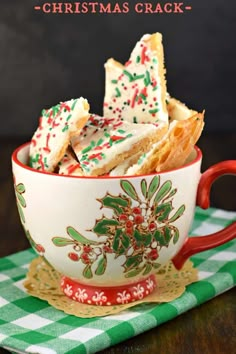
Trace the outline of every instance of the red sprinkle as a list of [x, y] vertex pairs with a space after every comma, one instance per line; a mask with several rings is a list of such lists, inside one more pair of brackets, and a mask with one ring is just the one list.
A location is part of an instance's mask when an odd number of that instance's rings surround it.
[[46, 147], [43, 148], [43, 150], [49, 153], [51, 152], [51, 148], [50, 150], [49, 145], [50, 133], [48, 133], [46, 139]]
[[61, 102], [60, 108], [63, 109], [63, 108], [67, 110], [69, 113], [71, 110], [71, 109], [64, 101], [62, 104]]
[[80, 167], [80, 164], [76, 164], [74, 165], [70, 165], [67, 169], [69, 174], [70, 174], [76, 170], [76, 169]]
[[154, 78], [152, 81], [153, 83], [153, 87], [156, 87], [157, 86], [157, 82]]
[[148, 96], [147, 91], [147, 87], [144, 87], [141, 92], [141, 94], [143, 94], [146, 98]]
[[36, 140], [34, 139], [32, 139], [31, 142], [31, 144], [35, 147], [37, 144]]
[[141, 55], [141, 62], [143, 65], [146, 59], [146, 53], [147, 47], [143, 47]]
[[97, 159], [95, 158], [101, 159], [102, 158], [101, 153], [96, 153], [98, 154], [93, 154], [88, 157], [91, 161], [91, 159]]
[[116, 141], [124, 139], [124, 137], [120, 136], [112, 135], [114, 136], [112, 136], [109, 138], [113, 141]]
[[41, 171], [45, 172], [45, 169], [42, 157], [42, 154], [40, 154], [38, 161], [38, 162], [41, 167]]
[[126, 67], [132, 63], [132, 62], [133, 61], [129, 60], [125, 63], [125, 67]]
[[135, 101], [138, 93], [138, 89], [136, 89], [133, 97], [131, 103], [131, 108], [134, 108], [135, 104]]
[[[114, 130], [115, 129], [121, 125], [122, 125], [122, 122], [117, 122], [119, 123], [114, 124], [113, 128], [114, 126]], [[121, 113], [121, 110], [120, 111]]]

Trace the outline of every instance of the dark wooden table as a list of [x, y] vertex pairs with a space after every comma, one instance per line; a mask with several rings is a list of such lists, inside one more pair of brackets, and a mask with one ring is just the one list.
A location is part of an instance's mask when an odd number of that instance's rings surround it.
[[[236, 287], [204, 304], [160, 326], [111, 348], [103, 351], [103, 354], [127, 353], [172, 354], [231, 354], [235, 353], [236, 343]], [[1, 163], [0, 176], [0, 224], [1, 228], [0, 247], [0, 257], [8, 255], [28, 248], [29, 244], [24, 234], [20, 224], [15, 203], [15, 199], [12, 184], [11, 167], [11, 163], [10, 159], [12, 151], [19, 145], [28, 140], [26, 139], [4, 139], [0, 138], [0, 159]], [[217, 135], [214, 134], [202, 136], [198, 144], [204, 152], [203, 167], [203, 171], [211, 165], [225, 159], [236, 159], [236, 134], [233, 133]], [[227, 176], [218, 180], [213, 187], [211, 195], [212, 206], [228, 210], [236, 210], [235, 183], [235, 177], [231, 176]], [[4, 349], [0, 349], [0, 354], [8, 353]]]

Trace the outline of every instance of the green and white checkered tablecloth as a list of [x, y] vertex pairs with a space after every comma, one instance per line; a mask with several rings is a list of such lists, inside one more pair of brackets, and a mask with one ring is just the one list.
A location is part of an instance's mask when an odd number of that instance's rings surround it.
[[[27, 295], [23, 287], [23, 283], [29, 263], [36, 255], [31, 249], [0, 259], [0, 346], [7, 348], [12, 351], [27, 353], [52, 354], [93, 353], [118, 343], [161, 324], [233, 287], [236, 282], [236, 239], [220, 247], [195, 255], [192, 260], [199, 271], [200, 280], [188, 286], [184, 294], [179, 298], [168, 303], [158, 304], [148, 304], [135, 307], [118, 314], [100, 318], [83, 319], [68, 315], [50, 306], [46, 302]], [[228, 212], [211, 208], [205, 211], [197, 208], [192, 230], [192, 235], [202, 235], [214, 232], [236, 220], [236, 212]]]

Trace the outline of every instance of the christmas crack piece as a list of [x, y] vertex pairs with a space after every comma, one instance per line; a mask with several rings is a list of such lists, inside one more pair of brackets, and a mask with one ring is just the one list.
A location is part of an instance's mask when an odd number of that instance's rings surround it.
[[124, 66], [113, 59], [109, 59], [105, 65], [106, 76], [104, 106], [104, 116], [108, 117], [123, 118], [127, 121], [134, 123], [146, 123], [163, 122], [168, 123], [168, 115], [166, 105], [166, 87], [164, 63], [164, 58], [162, 42], [162, 36], [159, 32], [151, 35], [147, 34], [142, 37], [137, 43], [131, 54], [130, 58]]
[[[102, 175], [107, 173], [116, 166], [123, 162], [129, 157], [139, 153], [139, 155], [148, 151], [154, 143], [160, 140], [160, 137], [164, 135], [167, 130], [167, 126], [163, 123], [157, 124], [137, 124], [124, 121], [118, 118], [107, 118], [96, 115], [91, 115], [88, 121], [78, 136], [72, 138], [71, 144], [83, 171], [85, 175], [89, 176]], [[135, 156], [138, 160], [138, 155]]]
[[31, 167], [41, 171], [53, 172], [56, 167], [64, 155], [69, 144], [71, 137], [79, 132], [80, 130], [85, 124], [89, 117], [89, 105], [87, 100], [81, 97], [77, 99], [72, 99], [69, 101], [63, 102], [51, 108], [43, 110], [39, 121], [39, 125], [31, 140], [30, 149], [30, 165]]
[[202, 132], [204, 125], [204, 113], [197, 113], [193, 116], [184, 120], [175, 120], [170, 123], [169, 129], [165, 136], [157, 143], [153, 145], [148, 154], [143, 155], [139, 158], [138, 163], [130, 167], [123, 172], [127, 175], [145, 174], [155, 172], [167, 171], [184, 165], [184, 164], [191, 153]]
[[62, 175], [68, 175], [79, 176], [83, 176], [83, 171], [82, 171], [80, 163], [71, 155], [73, 155], [73, 151], [70, 151], [72, 150], [68, 148], [64, 156], [60, 162], [59, 161], [58, 168], [59, 169], [58, 173]]

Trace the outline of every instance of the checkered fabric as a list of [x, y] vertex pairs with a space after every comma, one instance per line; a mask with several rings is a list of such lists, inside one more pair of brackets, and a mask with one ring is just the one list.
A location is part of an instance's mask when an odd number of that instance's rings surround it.
[[[184, 294], [179, 298], [168, 303], [158, 304], [143, 304], [118, 314], [100, 318], [83, 319], [68, 315], [50, 306], [46, 302], [27, 295], [22, 285], [30, 262], [36, 255], [31, 249], [0, 259], [0, 345], [14, 352], [48, 354], [94, 353], [108, 347], [130, 338], [161, 324], [233, 287], [236, 282], [236, 239], [220, 247], [196, 255], [191, 259], [199, 270], [200, 280], [188, 286]], [[211, 208], [205, 211], [197, 208], [192, 230], [192, 235], [203, 235], [217, 231], [236, 220], [236, 212], [228, 212]]]

